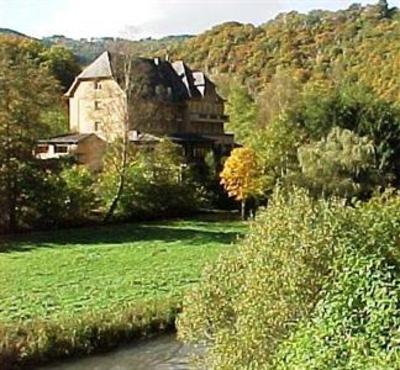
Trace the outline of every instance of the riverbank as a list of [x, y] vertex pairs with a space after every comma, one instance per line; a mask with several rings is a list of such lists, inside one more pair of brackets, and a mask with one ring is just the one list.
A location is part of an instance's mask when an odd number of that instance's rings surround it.
[[176, 333], [160, 335], [151, 339], [121, 346], [110, 352], [92, 355], [84, 358], [65, 360], [59, 363], [55, 362], [48, 365], [38, 367], [30, 370], [111, 370], [109, 369], [128, 370], [187, 370], [192, 368], [193, 360], [193, 356], [201, 353], [201, 349], [193, 346], [183, 344], [176, 339]]
[[186, 288], [198, 280], [203, 266], [214, 259], [246, 230], [246, 226], [239, 222], [192, 221], [117, 225], [83, 229], [25, 235], [9, 243], [5, 252], [0, 253], [0, 349], [0, 369], [9, 369], [43, 363], [62, 357], [80, 356], [100, 350], [112, 348], [121, 343], [171, 330], [180, 307], [181, 297]]

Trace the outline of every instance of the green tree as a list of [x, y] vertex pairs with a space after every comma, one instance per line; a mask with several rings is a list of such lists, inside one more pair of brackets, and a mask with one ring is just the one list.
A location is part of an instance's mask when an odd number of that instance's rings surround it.
[[227, 113], [229, 116], [229, 124], [227, 125], [227, 129], [235, 133], [237, 141], [241, 143], [247, 143], [253, 134], [254, 136], [254, 130], [256, 122], [257, 114], [256, 104], [248, 92], [246, 88], [235, 83], [231, 89], [227, 106]]
[[33, 156], [33, 152], [37, 139], [46, 134], [48, 128], [41, 119], [42, 113], [51, 106], [58, 95], [57, 83], [49, 74], [46, 68], [36, 66], [34, 61], [21, 54], [17, 46], [12, 44], [1, 44], [0, 49], [0, 192], [3, 222], [8, 231], [15, 231], [23, 222], [23, 213], [28, 205], [31, 192], [30, 185], [32, 175], [35, 171], [35, 160]]
[[282, 70], [278, 70], [276, 74], [272, 77], [270, 82], [265, 86], [257, 98], [258, 113], [257, 116], [258, 126], [262, 128], [266, 126], [272, 121], [277, 119], [296, 103], [298, 101], [300, 94], [300, 85], [298, 81], [296, 81], [289, 71]]
[[269, 207], [259, 216], [245, 239], [206, 268], [199, 283], [193, 286], [185, 296], [182, 313], [178, 319], [178, 336], [187, 342], [202, 345], [208, 349], [202, 353], [206, 369], [273, 369], [285, 370], [292, 369], [331, 370], [397, 369], [400, 357], [398, 342], [400, 326], [400, 281], [398, 243], [400, 224], [400, 196], [387, 193], [366, 203], [358, 202], [351, 207], [344, 206], [341, 200], [315, 200], [303, 190], [294, 189], [289, 193], [277, 188], [272, 198]]
[[367, 136], [373, 141], [375, 148], [375, 161], [379, 176], [394, 185], [398, 186], [400, 179], [399, 175], [400, 171], [400, 111], [397, 106], [378, 98], [372, 91], [361, 84], [356, 84], [345, 81], [334, 87], [328, 88], [322, 87], [310, 89], [305, 91], [302, 98], [296, 106], [289, 110], [289, 121], [298, 123], [305, 131], [310, 140], [317, 141], [327, 136], [334, 126], [352, 131], [360, 137]]
[[72, 84], [74, 80], [80, 72], [82, 67], [77, 63], [76, 58], [72, 52], [64, 47], [58, 46], [52, 46], [51, 48], [45, 49], [40, 53], [40, 57], [44, 65], [49, 68], [54, 77], [59, 81], [64, 91], [66, 91]]
[[264, 192], [271, 192], [277, 183], [285, 178], [289, 172], [296, 170], [298, 167], [297, 150], [305, 138], [305, 134], [303, 130], [295, 124], [289, 121], [287, 115], [281, 115], [266, 125], [264, 129], [260, 129], [257, 133], [251, 140], [251, 146], [258, 156], [263, 173], [263, 182]]
[[72, 52], [63, 46], [53, 46], [49, 48], [39, 41], [21, 38], [5, 37], [0, 37], [0, 45], [14, 49], [13, 53], [23, 55], [37, 65], [48, 68], [51, 74], [57, 79], [61, 86], [63, 91], [66, 91], [71, 85], [74, 79], [80, 72], [81, 68]]
[[351, 131], [346, 129], [341, 129], [336, 127], [332, 129], [328, 136], [317, 142], [313, 142], [300, 147], [298, 151], [298, 156], [301, 173], [301, 177], [303, 184], [311, 190], [313, 194], [324, 197], [334, 195], [350, 199], [352, 196], [370, 195], [377, 183], [375, 159], [375, 149], [372, 141], [366, 137], [359, 137]]
[[62, 195], [64, 198], [64, 205], [65, 213], [62, 221], [69, 224], [77, 224], [87, 222], [90, 218], [98, 203], [97, 196], [96, 198], [94, 183], [95, 185], [95, 176], [84, 166], [73, 165], [75, 166], [64, 168], [58, 177], [64, 182], [64, 191]]

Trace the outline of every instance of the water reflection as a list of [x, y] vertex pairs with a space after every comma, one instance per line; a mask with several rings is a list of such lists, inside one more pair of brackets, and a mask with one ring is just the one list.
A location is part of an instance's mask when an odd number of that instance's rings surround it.
[[135, 344], [131, 347], [127, 347], [107, 354], [93, 356], [86, 358], [61, 364], [43, 367], [39, 370], [187, 370], [192, 368], [189, 365], [189, 348], [176, 340], [174, 336], [163, 336], [163, 337], [139, 344]]

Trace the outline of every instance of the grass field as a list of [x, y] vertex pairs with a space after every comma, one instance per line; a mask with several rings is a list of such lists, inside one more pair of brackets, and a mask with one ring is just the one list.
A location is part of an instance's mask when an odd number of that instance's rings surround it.
[[166, 297], [179, 297], [184, 289], [197, 280], [204, 264], [213, 259], [237, 239], [238, 235], [245, 232], [245, 225], [239, 222], [225, 222], [177, 221], [175, 222], [117, 225], [25, 235], [8, 243], [4, 252], [0, 253], [0, 322], [22, 322], [37, 318], [51, 320], [116, 308], [119, 309], [136, 301]]
[[83, 355], [112, 348], [123, 342], [138, 339], [172, 329], [177, 315], [184, 290], [199, 279], [203, 266], [229, 247], [247, 228], [245, 224], [238, 222], [177, 221], [158, 223], [114, 225], [25, 235], [3, 242], [0, 247], [0, 370], [28, 369], [58, 359]]

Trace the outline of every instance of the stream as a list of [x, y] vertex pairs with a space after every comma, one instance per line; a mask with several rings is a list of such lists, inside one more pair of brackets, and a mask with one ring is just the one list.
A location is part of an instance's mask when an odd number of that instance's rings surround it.
[[166, 335], [141, 343], [136, 343], [129, 346], [123, 347], [112, 352], [64, 362], [59, 364], [54, 364], [39, 368], [38, 370], [187, 370], [192, 368], [189, 365], [189, 358], [192, 352], [188, 346], [182, 344], [176, 340], [174, 335]]

